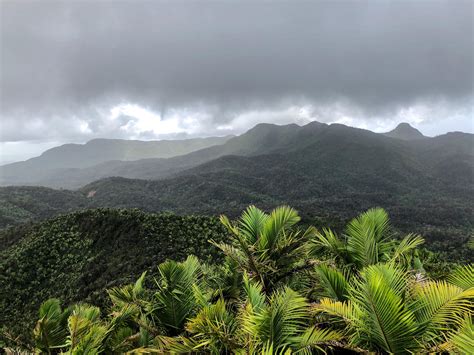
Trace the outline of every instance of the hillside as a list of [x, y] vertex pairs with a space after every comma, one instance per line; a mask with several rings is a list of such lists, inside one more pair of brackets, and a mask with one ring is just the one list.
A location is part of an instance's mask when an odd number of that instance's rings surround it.
[[[135, 210], [91, 210], [65, 215], [27, 228], [23, 227], [0, 232], [0, 345], [6, 352], [65, 353], [208, 353], [254, 353], [253, 349], [265, 349], [267, 334], [291, 334], [285, 338], [276, 335], [273, 341], [279, 348], [300, 350], [323, 349], [336, 353], [360, 353], [363, 345], [367, 352], [382, 354], [391, 352], [394, 347], [383, 342], [360, 340], [356, 348], [350, 340], [355, 333], [372, 334], [394, 323], [391, 319], [402, 322], [397, 332], [405, 337], [396, 354], [413, 350], [427, 353], [446, 346], [446, 324], [466, 329], [474, 295], [474, 265], [445, 262], [436, 255], [420, 248], [424, 239], [417, 234], [395, 235], [388, 214], [382, 208], [371, 208], [349, 221], [344, 231], [325, 229], [320, 232], [311, 226], [297, 225], [300, 219], [297, 211], [289, 206], [280, 206], [268, 213], [250, 205], [236, 221], [194, 216], [184, 217], [168, 214], [148, 214]], [[468, 327], [456, 349], [473, 349]], [[427, 329], [426, 313], [434, 325]], [[10, 241], [18, 234], [23, 236], [14, 243]], [[428, 336], [432, 337], [430, 342], [421, 342]], [[347, 313], [352, 317], [345, 325]]]
[[384, 134], [385, 135], [389, 137], [405, 140], [413, 140], [425, 138], [425, 136], [418, 130], [407, 123], [400, 123], [396, 128], [391, 131]]
[[[310, 154], [326, 154], [326, 150], [342, 149], [351, 148], [346, 141], [354, 137], [355, 141], [368, 140], [363, 144], [370, 145], [374, 141], [384, 149], [400, 152], [410, 159], [414, 156], [421, 160], [438, 159], [432, 151], [443, 146], [440, 142], [443, 136], [423, 139], [407, 139], [404, 135], [394, 139], [384, 134], [377, 134], [367, 131], [335, 124], [329, 125], [316, 122], [312, 122], [304, 126], [299, 126], [294, 124], [283, 126], [268, 124], [259, 124], [247, 132], [239, 136], [231, 138], [223, 144], [202, 149], [186, 154], [166, 159], [162, 158], [144, 159], [129, 161], [110, 160], [90, 167], [65, 169], [52, 171], [36, 175], [30, 175], [28, 185], [37, 185], [58, 188], [76, 189], [94, 181], [109, 177], [122, 177], [134, 179], [147, 179], [152, 180], [168, 178], [199, 165], [227, 155], [250, 156], [279, 153], [284, 154], [300, 151], [310, 146], [319, 145], [321, 150], [312, 150]], [[465, 135], [469, 138], [463, 139], [468, 142], [462, 146], [457, 142], [458, 138], [449, 136], [447, 140], [455, 147], [454, 152], [448, 148], [447, 153], [441, 152], [441, 156], [453, 158], [453, 154], [468, 156], [468, 161], [473, 155], [472, 135]], [[16, 179], [11, 183], [16, 185], [23, 184], [21, 179]], [[346, 148], [338, 140], [343, 139]], [[417, 131], [409, 126], [408, 131]], [[322, 146], [321, 142], [326, 142], [327, 147]], [[418, 155], [426, 153], [423, 157]]]
[[[112, 139], [95, 139], [83, 144], [67, 144], [47, 150], [38, 157], [32, 158], [26, 161], [9, 164], [0, 167], [0, 185], [47, 185], [40, 182], [64, 176], [66, 180], [68, 172], [89, 168], [104, 163], [117, 164], [121, 161], [134, 161], [144, 159], [168, 158], [186, 154], [215, 145], [221, 145], [231, 138], [230, 135], [225, 137], [195, 138], [196, 139], [147, 141]], [[56, 187], [67, 187], [63, 184]]]
[[216, 249], [208, 243], [208, 239], [223, 240], [224, 230], [217, 218], [193, 216], [184, 217], [168, 214], [164, 215], [148, 214], [135, 210], [114, 210], [100, 209], [73, 213], [52, 219], [27, 228], [23, 227], [0, 231], [0, 324], [6, 326], [20, 334], [27, 326], [31, 328], [41, 302], [50, 297], [58, 297], [67, 303], [86, 300], [95, 304], [101, 304], [106, 296], [103, 289], [133, 281], [145, 270], [150, 271], [150, 275], [154, 275], [158, 264], [169, 258], [181, 260], [191, 253], [205, 260], [216, 260]]
[[[455, 254], [472, 234], [474, 197], [474, 135], [461, 133], [451, 133], [433, 138], [409, 141], [391, 138], [384, 135], [340, 125], [326, 125], [314, 123], [302, 127], [296, 126], [259, 125], [245, 134], [231, 139], [221, 147], [212, 147], [183, 156], [164, 160], [166, 164], [157, 169], [157, 165], [147, 164], [143, 161], [132, 162], [134, 168], [130, 172], [141, 172], [137, 165], [147, 166], [149, 179], [164, 166], [175, 168], [167, 171], [172, 177], [155, 180], [128, 179], [115, 177], [96, 181], [83, 187], [78, 191], [56, 190], [28, 187], [0, 188], [0, 199], [3, 209], [0, 213], [2, 225], [21, 223], [25, 217], [40, 218], [52, 216], [59, 212], [88, 207], [115, 207], [138, 208], [148, 211], [173, 211], [179, 213], [202, 213], [211, 215], [226, 213], [232, 216], [252, 202], [265, 209], [288, 203], [296, 207], [307, 220], [319, 219], [341, 223], [363, 210], [373, 206], [385, 207], [401, 230], [423, 233], [429, 246]], [[184, 169], [190, 161], [198, 162], [221, 155], [192, 168]], [[239, 151], [240, 155], [226, 155], [233, 151]], [[63, 205], [53, 202], [48, 200], [64, 201]]]
[[61, 213], [88, 207], [91, 203], [84, 195], [76, 191], [62, 190], [56, 190], [44, 187], [29, 186], [17, 187], [10, 186], [0, 188], [0, 228], [23, 223], [33, 220], [43, 219], [51, 217]]
[[[72, 168], [41, 172], [36, 175], [28, 174], [29, 179], [26, 183], [23, 176], [9, 178], [10, 183], [16, 185], [37, 185], [50, 187], [75, 189], [94, 181], [108, 177], [118, 176], [127, 178], [150, 179], [158, 179], [172, 176], [177, 173], [198, 165], [226, 155], [252, 156], [266, 153], [292, 151], [317, 139], [318, 135], [324, 133], [329, 125], [313, 122], [302, 127], [295, 124], [282, 126], [267, 124], [260, 124], [240, 136], [231, 138], [224, 144], [213, 146], [182, 155], [166, 159], [162, 158], [154, 158], [131, 161], [110, 160], [93, 166], [80, 168]], [[2, 173], [7, 176], [6, 172]]]

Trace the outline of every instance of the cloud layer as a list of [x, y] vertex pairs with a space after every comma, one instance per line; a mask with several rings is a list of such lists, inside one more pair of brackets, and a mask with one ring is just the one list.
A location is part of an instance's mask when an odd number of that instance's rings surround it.
[[1, 141], [82, 141], [99, 136], [150, 139], [164, 137], [238, 133], [261, 121], [281, 123], [314, 120], [341, 122], [378, 130], [389, 128], [399, 120], [411, 121], [436, 134], [436, 126], [472, 131], [473, 81], [473, 3], [469, 1], [380, 1], [325, 2], [234, 2], [126, 1], [122, 2], [56, 1], [1, 1], [1, 90], [0, 95]]

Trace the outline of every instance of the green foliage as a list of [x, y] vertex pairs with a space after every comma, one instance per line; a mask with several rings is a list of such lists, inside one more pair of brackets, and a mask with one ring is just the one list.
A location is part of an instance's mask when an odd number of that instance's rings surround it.
[[405, 267], [414, 267], [415, 259], [414, 250], [424, 242], [422, 237], [410, 234], [398, 242], [393, 241], [391, 229], [387, 213], [382, 208], [372, 208], [350, 221], [347, 227], [344, 240], [339, 239], [335, 233], [329, 229], [324, 229], [322, 233], [317, 232], [314, 239], [311, 243], [312, 254], [317, 255], [322, 254], [331, 259], [337, 264], [347, 266], [355, 270], [360, 270], [365, 267], [376, 264], [380, 262], [390, 262], [399, 264]]
[[[303, 221], [319, 227], [324, 226], [330, 227], [340, 235], [350, 218], [374, 206], [380, 206], [388, 212], [401, 235], [413, 232], [423, 235], [429, 248], [443, 254], [447, 260], [474, 261], [474, 250], [468, 247], [473, 234], [474, 179], [473, 148], [474, 136], [470, 134], [452, 133], [437, 137], [410, 141], [404, 141], [369, 132], [340, 125], [327, 125], [312, 123], [303, 127], [262, 125], [221, 145], [198, 151], [188, 155], [154, 161], [115, 162], [87, 169], [76, 169], [59, 175], [55, 169], [52, 186], [84, 186], [77, 191], [59, 190], [24, 186], [0, 188], [0, 228], [31, 220], [43, 219], [73, 210], [102, 207], [119, 208], [138, 208], [149, 212], [168, 211], [183, 214], [197, 213], [210, 215], [225, 214], [235, 217], [250, 204], [256, 204], [264, 210], [270, 210], [281, 204], [290, 204], [301, 212]], [[41, 174], [33, 174], [29, 171], [19, 175], [41, 181]], [[41, 170], [59, 160], [48, 159], [48, 164], [40, 164]], [[96, 154], [88, 158], [103, 159], [103, 154]], [[84, 163], [79, 159], [74, 165]], [[16, 177], [12, 182], [20, 183]]]
[[39, 312], [39, 319], [37, 322], [33, 333], [36, 347], [41, 352], [49, 353], [52, 349], [64, 347], [66, 343], [67, 336], [66, 325], [71, 310], [62, 310], [60, 304], [60, 300], [52, 298], [44, 302], [41, 306]]
[[99, 209], [78, 212], [66, 215], [26, 228], [16, 228], [20, 240], [0, 252], [0, 325], [8, 328], [12, 333], [20, 334], [23, 341], [30, 339], [30, 333], [24, 329], [32, 328], [37, 310], [43, 300], [54, 297], [60, 299], [67, 305], [79, 301], [83, 301], [103, 307], [109, 303], [105, 290], [129, 283], [148, 270], [152, 276], [157, 274], [156, 265], [168, 259], [184, 260], [191, 253], [208, 262], [220, 260], [217, 249], [208, 243], [209, 238], [220, 242], [225, 236], [225, 230], [216, 218], [187, 216], [146, 214], [137, 210], [119, 210]]
[[154, 296], [155, 300], [152, 307], [149, 311], [158, 319], [161, 326], [165, 329], [167, 334], [174, 335], [181, 333], [184, 328], [185, 321], [193, 314], [197, 307], [197, 303], [194, 291], [193, 286], [198, 286], [198, 280], [201, 276], [200, 264], [197, 258], [193, 256], [189, 256], [185, 262], [179, 263], [172, 261], [168, 261], [159, 265], [160, 281], [157, 283], [158, 289]]
[[[447, 351], [460, 354], [472, 352], [472, 321], [474, 293], [472, 264], [459, 266], [443, 280], [433, 280], [426, 274], [417, 248], [424, 240], [411, 234], [399, 241], [391, 239], [389, 222], [385, 211], [378, 209], [369, 210], [350, 222], [343, 240], [328, 228], [319, 233], [312, 227], [302, 231], [296, 227], [299, 217], [295, 210], [288, 207], [277, 208], [268, 215], [252, 205], [235, 224], [225, 217], [220, 218], [230, 236], [226, 242], [215, 242], [227, 257], [222, 259], [202, 252], [200, 260], [192, 254], [182, 261], [166, 260], [140, 274], [134, 283], [108, 287], [109, 300], [100, 307], [80, 302], [63, 311], [57, 299], [46, 300], [40, 307], [39, 319], [36, 324], [32, 349], [46, 353], [66, 352], [72, 354], [99, 353], [163, 353], [308, 354], [339, 351], [407, 354]], [[154, 216], [162, 223], [168, 218], [179, 218], [175, 216]]]
[[299, 269], [309, 268], [311, 264], [305, 261], [307, 253], [306, 245], [309, 240], [316, 232], [314, 228], [310, 227], [305, 231], [298, 230], [295, 226], [301, 219], [295, 210], [287, 206], [277, 207], [268, 215], [254, 206], [249, 206], [235, 225], [226, 216], [221, 216], [221, 222], [228, 230], [231, 236], [231, 243], [213, 243], [240, 267], [241, 272], [245, 272], [262, 285], [265, 290], [269, 292], [280, 282]]

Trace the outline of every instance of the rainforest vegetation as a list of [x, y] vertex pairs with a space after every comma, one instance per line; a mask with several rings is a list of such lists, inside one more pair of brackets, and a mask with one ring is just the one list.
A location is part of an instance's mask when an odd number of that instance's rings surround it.
[[[36, 323], [22, 336], [4, 328], [2, 337], [8, 346], [44, 353], [161, 353], [165, 352], [198, 353], [276, 354], [332, 352], [361, 353], [415, 353], [446, 352], [464, 354], [473, 353], [473, 332], [474, 266], [470, 264], [457, 265], [440, 271], [440, 267], [430, 270], [431, 256], [420, 249], [424, 238], [413, 233], [395, 240], [387, 213], [381, 208], [370, 209], [349, 222], [342, 234], [327, 228], [301, 227], [299, 213], [287, 206], [278, 207], [268, 214], [250, 205], [235, 222], [222, 215], [218, 224], [214, 219], [154, 215], [148, 217], [135, 210], [133, 218], [138, 217], [140, 238], [135, 238], [134, 243], [149, 243], [152, 253], [162, 251], [169, 259], [151, 267], [137, 254], [122, 255], [124, 265], [132, 274], [137, 270], [129, 265], [136, 261], [144, 272], [133, 282], [107, 285], [107, 299], [100, 302], [82, 300], [73, 304], [74, 295], [85, 291], [71, 288], [69, 297], [44, 299], [36, 316]], [[53, 258], [62, 263], [58, 268], [82, 270], [86, 265], [84, 260], [94, 259], [99, 263], [108, 256], [89, 254], [88, 244], [100, 243], [101, 234], [89, 238], [73, 239], [78, 230], [63, 231], [70, 239], [66, 249], [76, 248], [84, 253], [82, 258], [73, 259], [74, 252], [63, 250], [61, 259], [42, 250], [45, 259]], [[36, 230], [17, 249], [16, 257], [35, 254], [41, 230]], [[100, 210], [73, 214], [69, 218], [85, 218], [84, 213], [102, 213], [111, 218], [131, 212]], [[17, 269], [16, 282], [27, 282], [27, 272], [42, 272], [40, 264], [36, 270]], [[166, 236], [181, 236], [172, 242], [177, 252], [166, 251]], [[153, 237], [144, 230], [146, 226], [154, 228], [161, 238], [142, 240], [144, 236]], [[118, 243], [128, 242], [123, 233], [116, 233]], [[61, 289], [63, 280], [57, 279], [49, 286]], [[2, 272], [10, 270], [14, 265], [2, 262]], [[52, 251], [57, 249], [54, 240], [49, 240]], [[89, 281], [94, 280], [94, 272], [89, 270]], [[2, 310], [20, 305], [2, 305]], [[38, 285], [32, 284], [28, 290], [32, 292]], [[154, 249], [158, 240], [165, 243]], [[22, 266], [20, 258], [15, 267]], [[51, 220], [51, 227], [59, 221]]]

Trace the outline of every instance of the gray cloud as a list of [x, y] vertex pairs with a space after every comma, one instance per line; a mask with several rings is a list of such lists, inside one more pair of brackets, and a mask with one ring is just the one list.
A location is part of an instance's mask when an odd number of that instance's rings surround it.
[[[463, 128], [472, 117], [473, 91], [473, 3], [469, 1], [372, 1], [271, 2], [224, 1], [220, 2], [138, 1], [1, 1], [1, 107], [2, 141], [50, 140], [63, 141], [81, 141], [93, 136], [144, 137], [199, 135], [240, 131], [259, 120], [280, 122], [312, 120], [335, 121], [380, 129], [402, 118], [421, 124], [432, 124], [434, 120], [461, 120]], [[175, 127], [177, 132], [153, 130], [124, 114], [114, 120], [108, 118], [112, 107], [127, 103], [140, 105]]]

